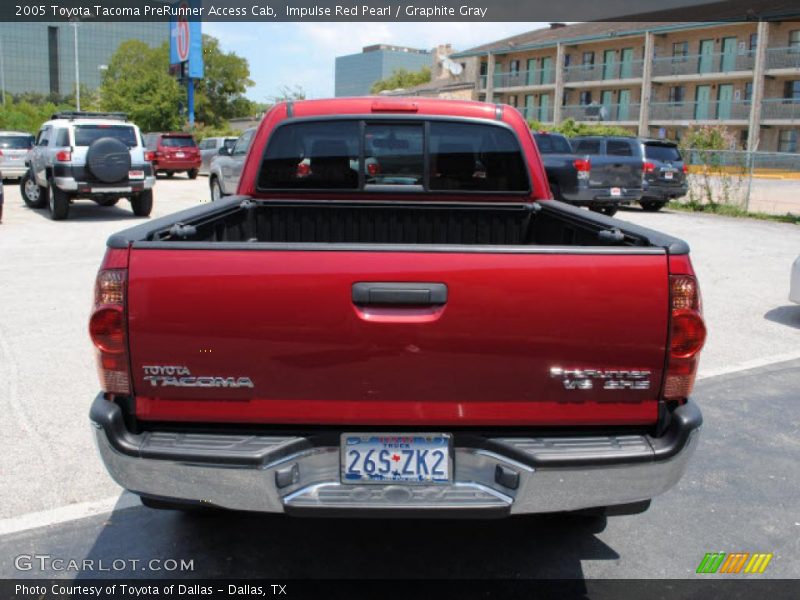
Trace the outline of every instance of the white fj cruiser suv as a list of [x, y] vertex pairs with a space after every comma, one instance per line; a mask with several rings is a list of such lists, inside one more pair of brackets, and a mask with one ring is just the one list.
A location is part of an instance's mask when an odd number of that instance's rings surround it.
[[21, 180], [22, 198], [30, 208], [48, 207], [51, 218], [55, 220], [67, 219], [71, 203], [77, 199], [90, 199], [102, 206], [113, 206], [122, 198], [128, 198], [135, 216], [148, 216], [152, 209], [155, 178], [143, 144], [139, 128], [122, 113], [60, 112], [42, 125], [26, 163], [28, 170]]

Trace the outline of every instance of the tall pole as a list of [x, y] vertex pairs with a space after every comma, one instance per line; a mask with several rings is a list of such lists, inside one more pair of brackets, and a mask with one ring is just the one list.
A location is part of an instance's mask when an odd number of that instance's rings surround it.
[[72, 22], [74, 29], [74, 47], [75, 69], [75, 78], [76, 100], [76, 110], [81, 111], [80, 96], [80, 76], [79, 65], [78, 42], [78, 21], [76, 20]]
[[0, 35], [0, 100], [4, 107], [6, 102], [6, 91], [5, 78], [4, 59], [4, 55], [2, 43], [2, 37]]
[[188, 121], [190, 129], [194, 129], [195, 121], [195, 79], [190, 77], [187, 80], [187, 94], [188, 116]]

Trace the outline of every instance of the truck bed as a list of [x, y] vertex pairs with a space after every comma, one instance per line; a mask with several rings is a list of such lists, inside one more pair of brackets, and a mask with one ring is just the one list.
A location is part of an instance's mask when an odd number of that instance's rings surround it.
[[686, 244], [680, 240], [655, 231], [581, 210], [559, 201], [532, 203], [446, 203], [414, 202], [253, 200], [247, 197], [231, 197], [218, 202], [176, 213], [118, 233], [109, 238], [109, 247], [125, 248], [130, 244], [152, 248], [181, 243], [181, 247], [234, 247], [239, 244], [330, 244], [338, 246], [379, 245], [404, 246], [403, 250], [426, 249], [454, 250], [453, 246], [495, 246], [494, 252], [503, 247], [536, 246], [559, 246], [558, 251], [575, 251], [579, 248], [612, 248], [614, 253], [626, 248], [638, 252], [685, 254], [688, 250]]

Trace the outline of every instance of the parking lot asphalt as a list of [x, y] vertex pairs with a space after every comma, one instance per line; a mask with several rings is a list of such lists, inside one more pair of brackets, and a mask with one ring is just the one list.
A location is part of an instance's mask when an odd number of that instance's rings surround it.
[[[655, 502], [652, 511], [641, 516], [612, 519], [605, 532], [595, 534], [550, 518], [534, 519], [526, 526], [478, 524], [475, 530], [485, 536], [506, 535], [512, 544], [497, 557], [494, 573], [528, 572], [527, 561], [539, 561], [543, 573], [615, 576], [646, 565], [652, 577], [660, 573], [655, 556], [665, 555], [663, 574], [690, 573], [704, 553], [736, 546], [754, 551], [795, 550], [800, 526], [796, 508], [785, 500], [797, 496], [798, 432], [789, 428], [787, 416], [795, 414], [800, 365], [790, 360], [800, 358], [800, 307], [787, 301], [790, 264], [800, 251], [800, 227], [788, 224], [682, 213], [645, 213], [633, 208], [617, 216], [688, 240], [703, 292], [710, 339], [703, 353], [697, 397], [706, 414], [708, 436], [680, 489]], [[179, 515], [154, 513], [138, 507], [109, 479], [94, 450], [87, 419], [88, 407], [97, 390], [93, 351], [86, 332], [94, 279], [109, 234], [143, 221], [132, 216], [126, 201], [110, 209], [82, 201], [73, 206], [68, 222], [52, 222], [44, 210], [30, 210], [22, 204], [17, 186], [7, 182], [4, 220], [0, 230], [0, 407], [0, 532], [16, 531], [0, 539], [3, 556], [18, 549], [51, 547], [80, 554], [116, 551], [113, 530], [131, 536], [130, 550], [148, 557], [150, 552], [168, 552], [170, 536], [186, 537], [187, 551], [207, 552], [209, 574], [222, 573], [224, 556], [243, 556], [240, 538], [264, 538], [283, 545], [290, 556], [300, 556], [301, 545], [292, 550], [289, 539], [316, 531], [314, 523], [242, 515], [216, 516], [225, 527], [211, 527]], [[167, 214], [209, 199], [206, 178], [158, 180], [153, 217]], [[353, 551], [379, 551], [386, 539], [359, 525], [368, 537], [345, 544]], [[313, 541], [333, 547], [336, 536], [348, 531], [347, 523], [331, 523]], [[344, 575], [342, 557], [318, 566], [320, 573]], [[773, 573], [798, 576], [797, 563], [775, 561]], [[452, 524], [436, 524], [439, 534], [459, 537], [460, 527]], [[651, 552], [642, 531], [659, 532], [663, 538]], [[689, 558], [665, 558], [675, 552], [674, 539], [680, 539]], [[463, 572], [482, 564], [475, 556], [464, 556]], [[117, 505], [118, 512], [74, 520], [76, 515], [100, 513]], [[405, 526], [389, 523], [383, 529], [400, 535]], [[566, 553], [563, 561], [546, 560], [547, 552]], [[278, 551], [265, 545], [263, 559]]]
[[[214, 513], [194, 515], [136, 507], [0, 537], [0, 577], [91, 577], [256, 578], [277, 579], [391, 577], [460, 578], [692, 578], [706, 552], [761, 552], [774, 554], [763, 577], [790, 578], [800, 576], [800, 516], [796, 510], [800, 491], [800, 432], [797, 419], [785, 418], [796, 411], [797, 382], [800, 377], [800, 360], [706, 379], [699, 383], [696, 396], [702, 399], [705, 420], [701, 443], [687, 473], [675, 489], [656, 499], [648, 512], [638, 515], [595, 520], [568, 516], [517, 517], [499, 521], [351, 520], [306, 519], [243, 513]], [[19, 570], [14, 567], [16, 557], [28, 554], [46, 555], [54, 558], [102, 560], [107, 571]], [[169, 560], [192, 561], [192, 570], [164, 572]], [[116, 559], [120, 569], [109, 568]]]

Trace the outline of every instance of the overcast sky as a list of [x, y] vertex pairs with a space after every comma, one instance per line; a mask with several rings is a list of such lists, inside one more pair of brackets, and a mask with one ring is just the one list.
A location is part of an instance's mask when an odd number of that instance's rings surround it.
[[374, 23], [251, 23], [203, 22], [204, 31], [218, 38], [224, 50], [233, 52], [249, 60], [251, 77], [256, 84], [247, 94], [250, 99], [262, 102], [271, 100], [283, 86], [301, 86], [310, 98], [331, 97], [334, 91], [334, 60], [336, 56], [360, 52], [362, 47], [372, 44], [383, 43], [429, 49], [439, 44], [449, 43], [460, 50], [541, 27], [547, 23], [414, 23], [408, 22]]

